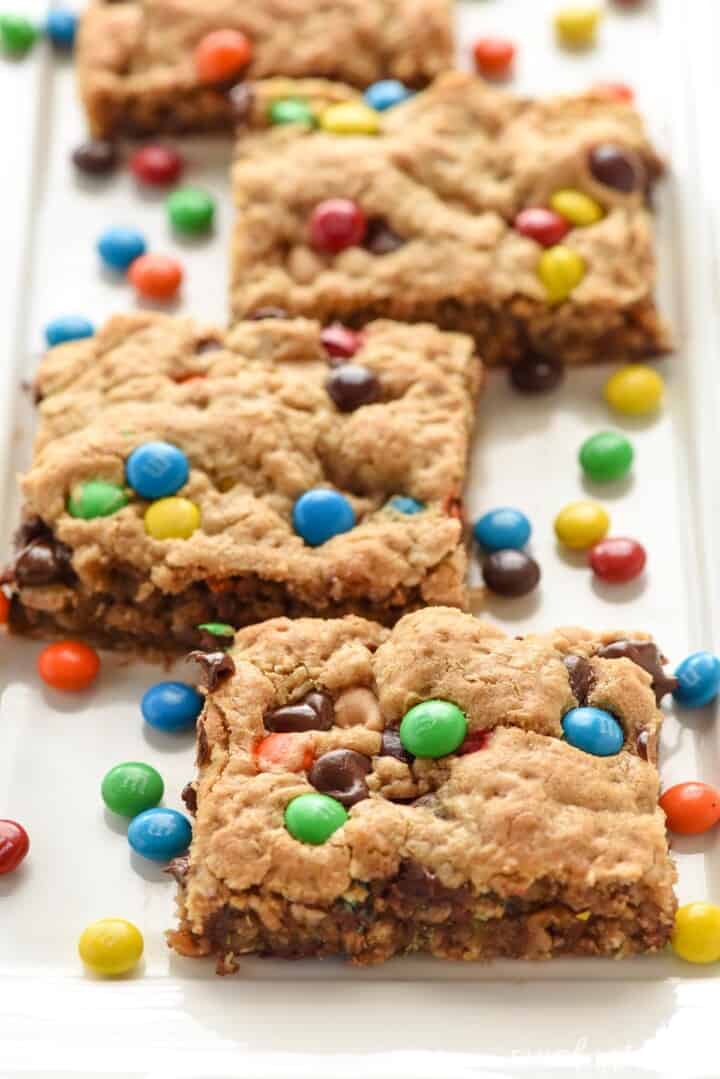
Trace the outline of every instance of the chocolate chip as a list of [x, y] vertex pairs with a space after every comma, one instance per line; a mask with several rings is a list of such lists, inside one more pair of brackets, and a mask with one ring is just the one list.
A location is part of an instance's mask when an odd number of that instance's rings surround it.
[[406, 241], [391, 229], [385, 220], [381, 218], [372, 218], [368, 220], [363, 246], [372, 253], [379, 256], [393, 252], [403, 246]]
[[449, 889], [440, 882], [435, 874], [413, 860], [408, 860], [401, 863], [398, 874], [393, 883], [394, 890], [407, 898], [435, 901], [446, 901], [460, 895], [465, 889]]
[[639, 756], [644, 760], [648, 760], [649, 740], [649, 735], [647, 730], [641, 730], [637, 736], [636, 741], [636, 748]]
[[340, 412], [350, 412], [360, 407], [377, 401], [381, 395], [381, 387], [377, 376], [369, 369], [361, 364], [347, 363], [333, 369], [326, 382], [326, 390]]
[[277, 306], [268, 305], [256, 309], [247, 315], [247, 320], [256, 321], [268, 319], [286, 319], [290, 317], [287, 311]]
[[22, 587], [42, 586], [59, 583], [72, 584], [77, 580], [72, 567], [72, 550], [57, 539], [51, 529], [38, 517], [33, 517], [25, 521], [15, 535], [16, 556], [12, 564], [5, 572], [0, 579], [2, 583], [16, 583]]
[[223, 343], [217, 338], [207, 338], [198, 340], [195, 344], [194, 351], [198, 355], [220, 350], [223, 348]]
[[76, 148], [72, 154], [72, 162], [79, 171], [88, 175], [97, 176], [107, 175], [114, 171], [118, 163], [118, 154], [116, 146], [111, 142], [104, 140], [89, 140]]
[[561, 383], [564, 377], [564, 366], [558, 361], [549, 358], [531, 354], [510, 367], [509, 375], [512, 387], [520, 393], [531, 394], [538, 394], [552, 391]]
[[195, 815], [197, 811], [197, 792], [195, 786], [191, 783], [186, 784], [181, 793], [181, 798], [187, 809], [192, 815]]
[[196, 661], [201, 668], [205, 687], [212, 693], [221, 684], [235, 673], [235, 665], [231, 656], [225, 652], [220, 651], [212, 652], [205, 652], [198, 650], [189, 653], [186, 659]]
[[334, 724], [334, 711], [332, 701], [328, 696], [319, 691], [311, 691], [301, 700], [293, 704], [282, 706], [266, 714], [263, 721], [266, 730], [273, 732], [287, 733], [302, 732], [312, 730], [329, 730]]
[[197, 766], [202, 766], [208, 763], [211, 759], [211, 755], [209, 743], [206, 731], [203, 723], [198, 723], [197, 728], [197, 739], [196, 760]]
[[380, 756], [392, 757], [409, 765], [413, 763], [415, 757], [406, 750], [402, 744], [398, 728], [386, 728], [382, 734]]
[[640, 161], [634, 153], [628, 153], [615, 144], [603, 143], [594, 147], [589, 153], [589, 167], [594, 178], [600, 183], [608, 187], [627, 193], [642, 189], [645, 183], [645, 172]]
[[369, 791], [364, 777], [371, 771], [372, 765], [370, 758], [360, 753], [346, 749], [335, 749], [324, 754], [317, 759], [308, 773], [309, 782], [319, 791], [334, 798], [345, 806], [349, 807], [369, 797]]
[[189, 855], [185, 854], [174, 859], [168, 864], [163, 871], [174, 878], [177, 884], [182, 886], [185, 882], [190, 869]]
[[674, 691], [678, 684], [677, 679], [666, 675], [663, 669], [662, 658], [655, 643], [650, 641], [636, 641], [625, 639], [611, 643], [599, 650], [597, 655], [602, 658], [612, 659], [627, 658], [641, 667], [652, 676], [652, 685], [658, 706], [666, 694]]
[[241, 124], [249, 118], [254, 102], [255, 95], [251, 86], [247, 83], [238, 83], [230, 88], [228, 92], [228, 97], [233, 113], [233, 118], [237, 124]]
[[503, 549], [491, 553], [484, 559], [482, 567], [483, 578], [488, 589], [496, 594], [508, 597], [518, 597], [526, 595], [536, 587], [540, 579], [540, 569], [536, 561], [523, 551], [512, 549]]
[[594, 683], [594, 673], [591, 665], [587, 659], [579, 655], [571, 654], [564, 657], [564, 663], [568, 673], [571, 691], [580, 706], [584, 706], [587, 702], [589, 693]]

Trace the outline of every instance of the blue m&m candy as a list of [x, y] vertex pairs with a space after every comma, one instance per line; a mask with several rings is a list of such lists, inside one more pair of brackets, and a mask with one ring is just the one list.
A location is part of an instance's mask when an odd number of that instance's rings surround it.
[[156, 862], [167, 862], [185, 852], [190, 844], [192, 836], [192, 829], [189, 821], [183, 814], [173, 809], [159, 807], [146, 810], [132, 820], [128, 829], [128, 840], [132, 849], [143, 857]]
[[133, 261], [145, 253], [146, 249], [146, 243], [142, 234], [134, 229], [122, 227], [114, 227], [105, 231], [98, 240], [97, 248], [103, 263], [112, 270], [121, 271], [127, 270]]
[[720, 659], [708, 651], [698, 651], [685, 658], [674, 672], [679, 684], [672, 694], [677, 702], [686, 707], [697, 708], [709, 704], [720, 693]]
[[189, 475], [189, 465], [187, 457], [184, 452], [172, 444], [162, 441], [155, 441], [142, 444], [130, 454], [126, 464], [126, 477], [128, 485], [141, 497], [150, 500], [159, 499], [175, 494], [187, 483]]
[[334, 536], [351, 530], [356, 522], [355, 513], [348, 499], [339, 492], [323, 488], [317, 488], [306, 492], [295, 502], [292, 513], [292, 520], [295, 531], [309, 546], [317, 546], [323, 544]]
[[93, 324], [85, 317], [77, 315], [67, 315], [58, 317], [47, 324], [45, 328], [45, 335], [48, 346], [53, 347], [70, 341], [82, 339], [93, 336], [95, 331]]
[[74, 43], [77, 24], [77, 14], [66, 8], [57, 8], [48, 14], [45, 25], [45, 30], [53, 45], [68, 49], [72, 47]]
[[562, 726], [566, 741], [571, 745], [588, 753], [598, 756], [609, 756], [617, 754], [624, 745], [624, 733], [622, 727], [611, 713], [595, 707], [585, 706], [572, 709], [562, 717]]
[[476, 521], [473, 527], [474, 538], [480, 545], [490, 551], [495, 551], [507, 549], [522, 549], [527, 543], [531, 534], [531, 526], [527, 517], [519, 510], [508, 507], [502, 507], [487, 512]]
[[175, 732], [190, 728], [194, 725], [202, 709], [204, 700], [201, 694], [193, 687], [184, 683], [175, 681], [165, 681], [150, 687], [143, 696], [141, 703], [141, 709], [144, 720], [153, 728], [167, 732]]
[[367, 88], [364, 94], [365, 102], [372, 108], [379, 111], [383, 111], [404, 101], [412, 95], [412, 91], [400, 81], [395, 79], [388, 79], [375, 82]]
[[424, 504], [408, 496], [395, 496], [388, 501], [388, 506], [397, 511], [406, 515], [413, 515], [422, 512], [425, 508]]

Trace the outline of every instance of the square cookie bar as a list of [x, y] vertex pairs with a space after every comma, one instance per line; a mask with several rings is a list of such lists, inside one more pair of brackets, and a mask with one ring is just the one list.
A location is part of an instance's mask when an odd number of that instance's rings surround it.
[[311, 321], [264, 318], [239, 324], [226, 334], [182, 318], [142, 313], [112, 318], [95, 337], [58, 346], [44, 359], [35, 383], [41, 420], [31, 468], [22, 481], [24, 520], [17, 537], [15, 560], [3, 579], [12, 586], [11, 630], [36, 636], [78, 634], [101, 645], [169, 652], [202, 643], [201, 624], [220, 622], [235, 627], [281, 615], [360, 613], [388, 623], [409, 609], [431, 603], [466, 604], [466, 553], [459, 505], [482, 370], [470, 337], [443, 333], [434, 327], [375, 322], [359, 334]]
[[81, 22], [77, 50], [79, 88], [93, 134], [99, 137], [232, 129], [235, 121], [233, 91], [247, 78], [262, 78], [276, 75], [329, 77], [363, 87], [388, 76], [417, 87], [451, 66], [453, 54], [450, 0], [265, 0], [249, 3], [239, 0], [93, 0]]
[[391, 630], [353, 616], [335, 620], [279, 619], [240, 631], [230, 651], [205, 658], [209, 694], [198, 722], [198, 778], [184, 794], [196, 816], [191, 851], [171, 867], [179, 883], [180, 926], [168, 938], [181, 955], [215, 955], [220, 973], [232, 972], [243, 953], [291, 957], [339, 955], [368, 964], [412, 951], [457, 959], [504, 957], [539, 959], [562, 955], [619, 957], [662, 949], [673, 927], [675, 871], [667, 850], [664, 815], [658, 806], [657, 739], [662, 719], [657, 701], [674, 683], [663, 675], [662, 658], [650, 638], [572, 629], [514, 639], [460, 611], [435, 606], [409, 614]]
[[264, 131], [252, 131], [256, 112], [238, 144], [233, 184], [238, 216], [233, 246], [232, 311], [240, 319], [262, 305], [276, 304], [291, 312], [360, 325], [377, 316], [434, 322], [443, 328], [473, 334], [486, 363], [519, 362], [540, 354], [568, 364], [638, 358], [667, 351], [671, 340], [653, 302], [655, 271], [653, 220], [646, 195], [663, 168], [633, 107], [589, 94], [534, 101], [518, 98], [461, 72], [442, 75], [427, 89], [382, 112], [329, 108], [319, 116], [319, 126], [279, 123]]

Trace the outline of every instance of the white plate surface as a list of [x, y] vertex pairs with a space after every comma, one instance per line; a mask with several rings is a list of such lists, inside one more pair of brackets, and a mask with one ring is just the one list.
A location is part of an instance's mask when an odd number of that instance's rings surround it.
[[[155, 669], [129, 668], [108, 655], [96, 690], [71, 699], [43, 689], [33, 670], [39, 646], [0, 642], [0, 814], [23, 821], [31, 834], [32, 852], [20, 872], [0, 880], [0, 1077], [66, 1075], [268, 1079], [388, 1076], [620, 1076], [715, 1077], [720, 1074], [715, 1036], [720, 984], [715, 970], [694, 968], [667, 957], [623, 962], [558, 961], [552, 964], [457, 965], [409, 959], [361, 972], [342, 965], [248, 961], [237, 979], [216, 979], [210, 965], [171, 957], [161, 936], [173, 917], [173, 885], [162, 873], [131, 858], [123, 830], [105, 817], [97, 789], [104, 771], [121, 760], [146, 759], [166, 777], [167, 804], [180, 808], [179, 791], [192, 773], [192, 739], [161, 737], [142, 726], [138, 705], [142, 690], [163, 676]], [[487, 612], [512, 633], [567, 623], [652, 630], [675, 662], [693, 649], [720, 645], [716, 604], [720, 563], [720, 491], [716, 482], [718, 396], [717, 279], [713, 240], [717, 227], [717, 148], [701, 133], [713, 129], [716, 83], [711, 46], [720, 29], [712, 0], [647, 2], [634, 14], [610, 4], [599, 48], [581, 57], [562, 53], [553, 42], [549, 16], [560, 0], [498, 0], [459, 5], [464, 66], [477, 33], [504, 31], [521, 45], [516, 86], [532, 92], [578, 89], [600, 77], [631, 81], [673, 168], [659, 196], [662, 306], [674, 320], [680, 347], [663, 369], [670, 385], [663, 416], [645, 424], [609, 417], [599, 392], [608, 370], [573, 373], [556, 395], [530, 402], [510, 393], [503, 374], [493, 374], [480, 414], [469, 495], [470, 514], [502, 503], [522, 506], [534, 523], [533, 549], [543, 568], [542, 590], [528, 600], [494, 602]], [[67, 154], [82, 138], [83, 122], [74, 94], [71, 66], [38, 48], [27, 61], [0, 65], [0, 193], [4, 240], [0, 272], [0, 497], [3, 507], [0, 554], [6, 555], [18, 509], [13, 477], [28, 462], [33, 410], [19, 384], [32, 374], [42, 348], [42, 328], [55, 314], [84, 312], [97, 322], [135, 303], [129, 289], [99, 272], [93, 242], [104, 226], [127, 223], [143, 229], [153, 249], [181, 255], [188, 279], [180, 310], [223, 321], [230, 210], [226, 143], [189, 141], [190, 179], [219, 196], [219, 226], [210, 241], [181, 245], [168, 233], [161, 198], [139, 194], [125, 171], [103, 184], [78, 181]], [[551, 521], [563, 503], [588, 493], [606, 502], [617, 534], [635, 535], [649, 547], [649, 571], [641, 587], [596, 587], [588, 570], [556, 550]], [[146, 957], [142, 971], [126, 981], [104, 982], [85, 976], [76, 957], [76, 937], [88, 921], [113, 913], [128, 917], [145, 932]], [[694, 778], [720, 782], [720, 758], [712, 709], [676, 717], [670, 708], [662, 740], [663, 784]], [[608, 491], [584, 486], [575, 460], [586, 435], [609, 425], [629, 431], [638, 452], [632, 482]], [[720, 898], [720, 862], [714, 837], [677, 842], [680, 899]], [[27, 0], [18, 7], [41, 13], [44, 3]]]

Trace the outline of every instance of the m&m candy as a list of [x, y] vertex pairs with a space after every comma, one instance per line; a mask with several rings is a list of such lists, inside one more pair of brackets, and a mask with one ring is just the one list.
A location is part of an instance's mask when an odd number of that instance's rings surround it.
[[484, 582], [489, 591], [506, 598], [518, 598], [528, 594], [536, 588], [541, 578], [541, 571], [537, 562], [524, 551], [513, 548], [490, 551], [482, 564], [482, 574]]
[[353, 357], [360, 347], [363, 339], [361, 333], [336, 322], [323, 328], [320, 335], [321, 344], [330, 357], [340, 359], [348, 359]]
[[705, 902], [693, 902], [680, 907], [676, 913], [674, 929], [671, 939], [672, 948], [679, 957], [689, 962], [702, 964], [720, 961], [720, 906]]
[[141, 445], [131, 453], [126, 463], [126, 478], [129, 486], [145, 499], [157, 499], [174, 494], [187, 483], [189, 476], [189, 464], [186, 454], [176, 446], [163, 441], [153, 441]]
[[19, 56], [27, 52], [34, 44], [38, 36], [38, 31], [33, 22], [21, 15], [9, 14], [1, 14], [0, 19], [0, 46], [9, 54]]
[[634, 90], [625, 83], [617, 81], [597, 81], [590, 87], [589, 91], [591, 95], [605, 100], [613, 101], [627, 104], [631, 104], [634, 100], [635, 96]]
[[467, 734], [467, 721], [465, 715], [459, 707], [451, 702], [439, 699], [430, 699], [414, 706], [404, 716], [400, 725], [400, 738], [403, 748], [414, 756], [424, 758], [438, 758], [454, 752], [463, 742]]
[[205, 35], [196, 46], [194, 57], [195, 68], [198, 79], [204, 83], [224, 83], [234, 79], [245, 69], [252, 59], [252, 45], [248, 37], [241, 32], [233, 29], [218, 29]]
[[657, 371], [647, 365], [639, 364], [628, 364], [616, 371], [605, 384], [604, 393], [605, 399], [612, 408], [621, 413], [636, 416], [649, 414], [657, 410], [661, 403], [664, 391], [664, 381]]
[[565, 546], [572, 549], [580, 549], [592, 547], [604, 537], [609, 529], [610, 519], [604, 508], [597, 503], [589, 500], [579, 500], [565, 506], [555, 518], [554, 527], [557, 538]]
[[128, 271], [128, 279], [140, 297], [159, 302], [171, 300], [177, 295], [183, 280], [183, 270], [179, 261], [173, 257], [152, 253], [147, 253], [134, 260]]
[[666, 816], [668, 829], [678, 834], [689, 835], [701, 834], [707, 831], [720, 820], [720, 792], [707, 784], [695, 781], [676, 784], [664, 792], [658, 801]]
[[313, 845], [322, 845], [340, 828], [345, 824], [348, 818], [348, 813], [341, 803], [328, 795], [317, 793], [307, 793], [294, 798], [286, 807], [284, 815], [285, 825], [288, 831], [293, 837], [301, 842]]
[[313, 762], [313, 752], [311, 747], [303, 737], [295, 733], [285, 733], [277, 732], [270, 734], [260, 741], [255, 750], [256, 763], [259, 771], [263, 772], [276, 770], [289, 771], [309, 771]]
[[75, 340], [88, 338], [93, 336], [95, 332], [93, 324], [83, 316], [73, 315], [65, 315], [57, 318], [48, 323], [45, 328], [45, 335], [48, 346], [52, 347]]
[[194, 187], [183, 187], [175, 191], [168, 197], [166, 205], [168, 217], [172, 228], [180, 234], [197, 235], [210, 231], [213, 223], [215, 211], [215, 204], [213, 198], [204, 190]]
[[5, 592], [0, 587], [0, 625], [7, 625], [9, 618], [10, 606], [10, 602]]
[[641, 189], [646, 183], [645, 171], [641, 160], [638, 155], [614, 143], [600, 143], [592, 148], [588, 156], [589, 168], [595, 180], [608, 187], [626, 193]]
[[367, 105], [374, 110], [383, 111], [396, 106], [412, 96], [412, 91], [403, 83], [396, 79], [384, 79], [374, 83], [365, 90], [364, 99]]
[[100, 237], [97, 244], [98, 251], [103, 262], [109, 269], [119, 271], [126, 271], [133, 261], [145, 253], [146, 249], [146, 243], [144, 237], [138, 230], [122, 227], [114, 227], [105, 231]]
[[598, 756], [608, 756], [617, 754], [623, 746], [625, 733], [615, 717], [607, 711], [594, 707], [584, 706], [569, 710], [562, 718], [562, 726], [565, 739], [569, 744], [590, 754]]
[[178, 681], [168, 681], [158, 683], [147, 690], [141, 699], [141, 710], [144, 720], [153, 728], [167, 732], [175, 732], [191, 728], [195, 723], [203, 707], [204, 698], [194, 687]]
[[586, 227], [599, 221], [604, 215], [603, 209], [596, 201], [580, 191], [573, 189], [561, 189], [554, 193], [550, 200], [550, 205], [553, 210], [576, 227]]
[[633, 448], [629, 440], [622, 434], [612, 431], [601, 431], [584, 441], [579, 452], [579, 462], [588, 478], [599, 483], [611, 482], [624, 478], [630, 470], [634, 456]]
[[554, 23], [557, 39], [563, 46], [570, 48], [586, 48], [594, 44], [601, 15], [601, 9], [596, 5], [576, 4], [559, 9], [554, 16]]
[[126, 762], [113, 767], [102, 780], [101, 793], [103, 801], [112, 812], [127, 817], [134, 817], [145, 810], [158, 805], [164, 795], [164, 783], [159, 773], [149, 765], [139, 762]]
[[552, 210], [544, 207], [529, 207], [520, 211], [513, 222], [515, 230], [544, 247], [549, 248], [559, 244], [571, 228], [570, 222], [564, 217]]
[[74, 44], [78, 18], [76, 13], [66, 8], [57, 8], [49, 11], [45, 25], [45, 32], [54, 46], [61, 49], [71, 49]]
[[367, 225], [365, 214], [359, 205], [352, 200], [344, 198], [331, 198], [318, 204], [312, 212], [309, 223], [310, 242], [316, 250], [325, 253], [336, 254], [349, 247], [361, 244], [365, 236]]
[[408, 496], [402, 496], [398, 495], [390, 499], [387, 504], [389, 508], [406, 515], [413, 515], [421, 512], [425, 509], [425, 505], [417, 500]]
[[365, 104], [352, 102], [343, 102], [325, 108], [319, 118], [319, 124], [322, 129], [330, 133], [340, 135], [372, 135], [378, 133], [380, 129], [380, 118], [376, 110]]
[[91, 480], [76, 485], [71, 492], [67, 507], [68, 513], [73, 517], [89, 520], [100, 517], [110, 516], [124, 507], [128, 502], [128, 497], [124, 489], [116, 484], [101, 480]]
[[39, 675], [45, 683], [55, 689], [71, 692], [79, 692], [85, 690], [96, 680], [100, 667], [100, 660], [96, 651], [81, 641], [64, 640], [49, 645], [41, 651], [37, 662]]
[[513, 42], [506, 38], [485, 36], [476, 40], [473, 46], [473, 55], [477, 69], [480, 73], [489, 78], [503, 78], [508, 76], [511, 72], [516, 52], [516, 48]]
[[322, 488], [317, 488], [306, 492], [295, 502], [292, 513], [293, 526], [297, 534], [310, 546], [319, 546], [335, 536], [348, 531], [353, 528], [356, 522], [355, 513], [348, 499], [338, 491]]
[[482, 546], [490, 551], [494, 551], [506, 548], [520, 549], [526, 545], [531, 535], [531, 527], [529, 519], [519, 510], [509, 507], [502, 507], [487, 512], [476, 521], [473, 527], [474, 538]]
[[170, 861], [186, 851], [192, 838], [192, 829], [189, 821], [183, 814], [175, 810], [163, 807], [147, 809], [132, 819], [128, 831], [128, 841], [134, 852], [151, 861], [162, 862]]
[[28, 834], [21, 824], [15, 821], [6, 819], [0, 819], [0, 875], [11, 873], [18, 868], [28, 853], [30, 845]]
[[605, 582], [617, 584], [626, 583], [638, 577], [644, 570], [647, 557], [645, 549], [641, 544], [631, 538], [621, 537], [611, 537], [602, 540], [593, 547], [589, 554], [589, 565], [597, 577]]
[[575, 287], [581, 283], [585, 274], [585, 264], [581, 254], [561, 243], [546, 249], [539, 258], [537, 272], [540, 280], [545, 287], [549, 303], [560, 303], [567, 299]]
[[201, 519], [200, 511], [196, 504], [188, 499], [181, 497], [167, 497], [154, 502], [147, 510], [144, 517], [144, 523], [147, 534], [157, 540], [178, 539], [188, 539], [200, 527]]
[[181, 154], [173, 148], [160, 144], [148, 144], [136, 150], [132, 155], [129, 162], [129, 167], [138, 182], [153, 186], [165, 186], [173, 183], [178, 180], [182, 173], [185, 163]]
[[95, 177], [107, 176], [113, 172], [117, 166], [119, 157], [116, 145], [108, 140], [92, 139], [81, 144], [72, 152], [71, 159], [74, 166], [81, 173]]
[[127, 973], [135, 967], [142, 957], [144, 946], [142, 934], [132, 923], [120, 918], [113, 917], [99, 920], [86, 927], [79, 939], [78, 950], [80, 957], [85, 965], [94, 972], [103, 975], [119, 975]]
[[716, 698], [720, 692], [720, 659], [708, 651], [698, 651], [685, 658], [674, 672], [679, 684], [672, 693], [676, 701], [687, 708], [703, 707]]
[[297, 124], [310, 128], [314, 127], [316, 123], [315, 114], [307, 101], [299, 98], [285, 98], [272, 102], [268, 111], [270, 122], [274, 125]]

